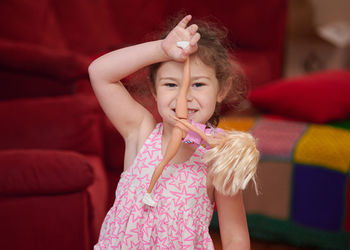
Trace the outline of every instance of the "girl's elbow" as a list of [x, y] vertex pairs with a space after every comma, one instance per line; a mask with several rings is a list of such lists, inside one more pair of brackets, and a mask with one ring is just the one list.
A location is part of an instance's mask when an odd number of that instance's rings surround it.
[[92, 61], [88, 67], [88, 72], [90, 77], [95, 74], [96, 70], [96, 64], [94, 60], [93, 63]]
[[101, 79], [101, 74], [99, 74], [99, 71], [98, 66], [94, 60], [88, 67], [88, 72], [91, 84], [93, 85], [94, 82], [100, 82], [99, 79]]

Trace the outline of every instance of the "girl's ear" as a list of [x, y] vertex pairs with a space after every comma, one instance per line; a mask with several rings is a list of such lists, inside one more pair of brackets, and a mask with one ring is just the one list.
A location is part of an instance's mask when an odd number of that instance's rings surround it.
[[152, 86], [150, 86], [150, 90], [152, 94], [152, 95], [157, 102], [157, 97], [155, 88], [152, 84]]
[[221, 86], [217, 96], [217, 102], [220, 103], [225, 99], [231, 88], [232, 84], [232, 79], [231, 77], [227, 79], [225, 83], [221, 84], [223, 85]]

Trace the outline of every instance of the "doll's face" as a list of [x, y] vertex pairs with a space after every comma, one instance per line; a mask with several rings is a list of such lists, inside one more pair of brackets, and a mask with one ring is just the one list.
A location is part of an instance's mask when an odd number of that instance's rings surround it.
[[[219, 94], [219, 85], [213, 68], [205, 64], [196, 56], [191, 56], [190, 63], [190, 85], [187, 96], [188, 118], [200, 123], [206, 123], [214, 113], [216, 103], [221, 101], [223, 99]], [[173, 61], [169, 61], [162, 64], [157, 71], [155, 89], [156, 91], [155, 96], [157, 103], [158, 110], [164, 122], [172, 124], [176, 123], [168, 115], [176, 116], [175, 110], [176, 104], [176, 99], [179, 89], [182, 83], [182, 79], [184, 63], [181, 63]]]

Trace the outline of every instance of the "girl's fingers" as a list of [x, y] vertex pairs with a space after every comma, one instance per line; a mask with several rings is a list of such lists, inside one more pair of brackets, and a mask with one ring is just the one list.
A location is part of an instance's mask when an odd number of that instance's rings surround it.
[[186, 28], [186, 30], [190, 33], [190, 35], [194, 35], [198, 30], [198, 26], [195, 24], [193, 24]]
[[171, 118], [177, 121], [181, 120], [180, 119], [173, 115], [169, 115], [169, 118]]
[[178, 26], [185, 29], [187, 25], [188, 24], [192, 17], [191, 15], [188, 15], [186, 16], [179, 22], [177, 26]]
[[191, 54], [195, 52], [196, 50], [197, 52], [198, 47], [197, 42], [198, 42], [200, 38], [200, 34], [198, 33], [196, 33], [191, 39], [189, 45], [191, 46], [189, 46], [184, 49], [183, 50], [185, 56], [186, 54], [186, 56]]
[[200, 35], [201, 34], [197, 33], [193, 35], [190, 41], [190, 46], [195, 46], [200, 39]]

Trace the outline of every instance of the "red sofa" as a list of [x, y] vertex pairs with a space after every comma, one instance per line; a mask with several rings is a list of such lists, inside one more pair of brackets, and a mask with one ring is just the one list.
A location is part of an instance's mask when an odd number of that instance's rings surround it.
[[[96, 241], [103, 218], [112, 201], [118, 178], [123, 169], [123, 140], [102, 113], [91, 90], [86, 69], [92, 60], [105, 52], [131, 44], [151, 39], [152, 33], [158, 30], [168, 17], [182, 10], [196, 17], [215, 17], [230, 30], [229, 36], [236, 48], [235, 52], [253, 86], [263, 85], [281, 76], [287, 1], [275, 0], [263, 1], [223, 1], [219, 4], [211, 1], [198, 2], [178, 1], [154, 1], [132, 0], [127, 2], [107, 0], [93, 1], [50, 1], [44, 0], [34, 1], [14, 0], [0, 2], [0, 77], [1, 83], [0, 100], [0, 112], [2, 119], [0, 126], [0, 235], [0, 245], [6, 249], [90, 249]], [[135, 92], [135, 96], [156, 115], [152, 96], [141, 97]]]
[[107, 179], [103, 162], [103, 117], [95, 99], [87, 96], [73, 95], [51, 98], [16, 99], [0, 102], [0, 113], [3, 118], [0, 127], [1, 144], [0, 149], [0, 229], [1, 233], [0, 242], [3, 249], [90, 249], [96, 240], [106, 210], [108, 194]]

